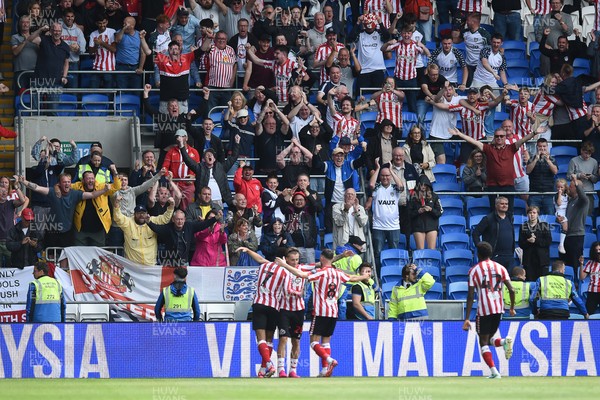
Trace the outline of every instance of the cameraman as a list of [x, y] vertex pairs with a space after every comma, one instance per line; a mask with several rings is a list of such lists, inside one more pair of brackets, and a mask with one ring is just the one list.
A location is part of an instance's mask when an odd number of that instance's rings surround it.
[[[554, 158], [549, 155], [548, 143], [545, 138], [539, 138], [536, 143], [536, 147], [537, 151], [535, 155], [529, 159], [526, 168], [526, 172], [529, 176], [530, 180], [530, 192], [552, 192], [554, 189], [554, 177], [558, 171], [558, 167]], [[547, 194], [545, 195], [530, 195], [528, 201], [528, 206], [537, 206], [540, 210], [540, 215], [550, 215], [554, 214], [553, 194]]]

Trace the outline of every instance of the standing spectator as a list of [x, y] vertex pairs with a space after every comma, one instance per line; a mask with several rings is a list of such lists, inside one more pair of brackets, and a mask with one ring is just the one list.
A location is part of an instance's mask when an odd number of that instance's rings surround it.
[[510, 271], [514, 265], [515, 234], [513, 226], [513, 215], [509, 211], [509, 200], [505, 197], [496, 197], [495, 202], [494, 211], [486, 215], [475, 227], [472, 233], [472, 237], [473, 241], [476, 246], [481, 242], [488, 242], [492, 249], [492, 260], [500, 264]]
[[[485, 29], [481, 28], [481, 13], [480, 11], [470, 14], [467, 18], [467, 25], [468, 29], [463, 33], [464, 37], [464, 41], [466, 48], [466, 61], [468, 72], [468, 79], [466, 83], [467, 88], [471, 86], [476, 68], [479, 63], [481, 50], [491, 43], [491, 35]], [[460, 0], [460, 3], [465, 3], [476, 4], [478, 1], [469, 2], [468, 0]], [[480, 0], [478, 5], [481, 5]]]
[[171, 36], [169, 28], [170, 26], [170, 22], [167, 16], [163, 14], [161, 14], [156, 17], [156, 30], [152, 31], [149, 36], [147, 40], [147, 44], [152, 53], [152, 58], [148, 58], [153, 60], [156, 54], [163, 53], [167, 53], [169, 44], [171, 41]]
[[[405, 153], [402, 147], [398, 146], [392, 150], [392, 160], [390, 167], [402, 183], [403, 193], [402, 195], [405, 200], [400, 202], [399, 208], [399, 220], [401, 221], [400, 228], [401, 233], [405, 235], [406, 239], [406, 243], [410, 243], [410, 236], [412, 233], [410, 223], [409, 208], [407, 202], [411, 194], [416, 187], [419, 175], [413, 165], [405, 161]], [[367, 202], [365, 208], [370, 208]]]
[[109, 190], [109, 186], [105, 185], [103, 189], [98, 190], [91, 192], [86, 192], [79, 190], [71, 189], [71, 175], [63, 173], [59, 175], [59, 181], [57, 189], [39, 186], [37, 184], [27, 181], [23, 175], [18, 179], [28, 188], [36, 192], [47, 196], [50, 203], [52, 217], [48, 219], [52, 222], [47, 230], [45, 243], [47, 247], [68, 247], [73, 245], [74, 235], [73, 226], [74, 216], [78, 203], [83, 200], [89, 200], [97, 198]]
[[213, 149], [216, 154], [217, 161], [221, 162], [225, 162], [225, 151], [221, 139], [213, 133], [215, 125], [211, 117], [203, 119], [202, 124], [201, 133], [189, 123], [188, 125], [189, 129], [188, 130], [192, 136], [194, 145], [193, 146], [199, 154], [209, 149]]
[[[455, 134], [480, 150], [485, 154], [487, 161], [487, 186], [486, 191], [491, 192], [511, 192], [515, 191], [515, 180], [514, 155], [520, 150], [521, 146], [534, 136], [534, 132], [530, 132], [526, 136], [511, 144], [507, 144], [506, 139], [506, 133], [502, 128], [498, 128], [494, 134], [494, 140], [491, 145], [486, 143], [482, 143], [462, 133], [454, 128], [451, 133]], [[508, 195], [510, 209], [512, 212], [512, 200], [513, 196]], [[496, 194], [490, 195], [490, 204], [494, 201]]]
[[537, 281], [538, 278], [544, 275], [550, 265], [550, 259], [549, 248], [552, 242], [549, 223], [545, 222], [539, 221], [539, 208], [536, 206], [530, 206], [527, 210], [527, 221], [520, 226], [518, 242], [519, 246], [523, 251], [522, 264], [527, 272], [527, 276], [530, 281]]
[[[141, 48], [141, 41], [140, 36], [145, 35], [145, 31], [143, 34], [135, 30], [135, 18], [131, 17], [125, 18], [123, 28], [115, 34], [116, 50], [116, 71], [128, 71], [123, 73], [118, 73], [116, 76], [117, 87], [123, 89], [127, 88], [132, 89], [136, 89], [140, 88], [142, 83], [141, 76], [145, 62], [146, 55]], [[134, 74], [126, 72], [135, 72]]]
[[[556, 49], [559, 36], [564, 35], [568, 37], [573, 34], [573, 23], [570, 14], [562, 11], [564, 0], [550, 0], [550, 11], [542, 17], [540, 23], [536, 26], [535, 33], [535, 38], [537, 42], [541, 42], [545, 29], [550, 27], [550, 32], [546, 35], [547, 37], [546, 42], [551, 48]], [[540, 68], [543, 75], [549, 74], [550, 66], [549, 59], [542, 54], [540, 62]]]
[[107, 17], [108, 24], [107, 26], [115, 31], [121, 27], [122, 27], [125, 19], [128, 15], [127, 11], [124, 10], [121, 5], [117, 0], [105, 0], [104, 11], [103, 11]]
[[[429, 65], [436, 64], [439, 68], [439, 73], [451, 83], [459, 89], [464, 91], [466, 89], [466, 85], [469, 75], [466, 62], [460, 50], [454, 47], [451, 36], [446, 35], [441, 38], [441, 47], [439, 47], [432, 52], [429, 61]], [[462, 71], [462, 79], [460, 83], [458, 81], [458, 71], [459, 67]]]
[[417, 98], [417, 111], [418, 123], [423, 127], [425, 122], [426, 113], [432, 111], [432, 106], [425, 100], [428, 98], [433, 99], [442, 90], [449, 85], [449, 83], [444, 76], [440, 75], [439, 68], [436, 64], [430, 64], [427, 68], [427, 73], [418, 79], [421, 89], [418, 93]]
[[[354, 88], [356, 81], [356, 77], [360, 75], [362, 67], [355, 54], [356, 48], [353, 44], [350, 50], [345, 48], [340, 50], [338, 53], [338, 67], [340, 68], [341, 76], [340, 82], [349, 88], [349, 94], [352, 98], [354, 95]], [[361, 94], [359, 90], [357, 94]]]
[[[526, 147], [522, 147], [514, 154], [513, 161], [513, 166], [515, 173], [515, 178], [514, 183], [515, 191], [523, 193], [529, 192], [529, 177], [526, 173], [524, 167], [529, 160], [529, 154], [525, 148]], [[506, 135], [505, 144], [509, 145], [516, 142], [524, 136], [515, 135], [513, 122], [507, 119], [502, 122], [501, 127], [504, 131]], [[528, 199], [528, 195], [522, 194], [520, 197], [524, 200]], [[524, 133], [530, 132], [528, 131]]]
[[252, 226], [252, 228], [259, 228], [263, 226], [263, 222], [260, 213], [258, 213], [257, 206], [248, 207], [248, 202], [244, 194], [240, 193], [236, 193], [234, 197], [233, 205], [228, 212], [225, 222], [230, 232], [232, 232], [240, 219], [246, 219]]
[[38, 255], [43, 249], [42, 237], [40, 233], [32, 227], [32, 223], [35, 219], [33, 211], [29, 208], [24, 208], [21, 213], [21, 220], [14, 226], [9, 229], [6, 238], [6, 249], [11, 252], [10, 262], [6, 264], [7, 267], [24, 269], [24, 267], [32, 265], [38, 260]]
[[302, 129], [313, 121], [316, 121], [322, 123], [321, 114], [313, 105], [309, 103], [305, 93], [302, 93], [302, 101], [298, 102], [295, 106], [291, 108], [287, 116], [290, 123], [290, 127], [292, 134], [292, 138], [299, 139], [299, 134]]
[[485, 191], [487, 178], [486, 161], [485, 153], [478, 149], [474, 149], [471, 153], [464, 169], [463, 170], [462, 178], [466, 191], [471, 192], [481, 192]]
[[[75, 11], [69, 8], [64, 11], [63, 17], [62, 34], [61, 39], [70, 47], [69, 66], [69, 71], [78, 71], [79, 69], [80, 54], [85, 53], [86, 41], [83, 32], [75, 23]], [[79, 75], [71, 74], [68, 77], [68, 82], [67, 86], [70, 88], [79, 88]]]
[[108, 181], [97, 181], [96, 177], [92, 171], [86, 171], [83, 175], [81, 181], [75, 182], [72, 186], [72, 190], [80, 190], [86, 193], [91, 193], [108, 189], [97, 198], [84, 200], [79, 201], [75, 207], [73, 223], [75, 228], [74, 235], [74, 245], [79, 246], [89, 246], [104, 247], [106, 242], [106, 236], [110, 229], [112, 221], [111, 212], [109, 206], [109, 198], [121, 188], [121, 183], [115, 166], [113, 165], [110, 172], [114, 180], [114, 184], [109, 185]]
[[246, 54], [246, 44], [249, 44], [254, 47], [257, 48], [259, 45], [257, 40], [252, 33], [249, 33], [249, 21], [243, 18], [238, 21], [237, 31], [238, 33], [231, 37], [228, 42], [228, 45], [236, 51], [237, 60], [238, 64], [237, 69], [238, 72], [245, 71], [245, 66], [247, 61]]
[[551, 33], [551, 28], [544, 28], [542, 39], [541, 39], [539, 48], [542, 55], [549, 60], [549, 73], [555, 74], [560, 72], [564, 64], [568, 64], [573, 65], [574, 60], [576, 57], [576, 50], [570, 49], [567, 35], [560, 35], [556, 40], [556, 48], [548, 48], [547, 46], [548, 38]]
[[183, 129], [178, 129], [175, 135], [178, 142], [178, 146], [171, 148], [167, 153], [162, 167], [171, 172], [174, 179], [178, 179], [177, 185], [182, 194], [182, 198], [181, 209], [185, 211], [188, 205], [193, 202], [195, 190], [194, 182], [190, 180], [196, 176], [191, 167], [188, 167], [187, 162], [184, 162], [185, 158], [182, 153], [186, 153], [188, 159], [195, 163], [200, 163], [200, 156], [197, 150], [187, 144], [187, 132]]
[[244, 218], [239, 218], [236, 223], [232, 233], [229, 235], [228, 240], [229, 262], [231, 266], [235, 266], [239, 265], [240, 252], [236, 251], [241, 247], [247, 248], [253, 251], [258, 251], [258, 240], [254, 232], [250, 227], [249, 221]]
[[337, 56], [339, 52], [345, 46], [337, 41], [337, 37], [338, 35], [334, 28], [327, 28], [326, 33], [327, 41], [319, 46], [316, 50], [314, 59], [313, 68], [320, 67], [320, 74], [319, 85], [322, 85], [330, 78], [326, 69], [326, 64], [329, 59], [333, 60], [334, 64], [337, 60]]
[[[255, 156], [259, 159], [256, 163], [256, 170], [261, 174], [275, 173], [278, 169], [276, 155], [279, 149], [284, 149], [286, 146], [284, 141], [290, 139], [289, 128], [289, 123], [286, 116], [282, 113], [272, 100], [267, 100], [268, 106], [264, 108], [257, 120], [255, 147]], [[277, 115], [281, 121], [281, 127], [278, 127], [278, 123], [274, 116]]]
[[[554, 189], [554, 177], [558, 171], [558, 167], [556, 161], [549, 153], [547, 140], [543, 138], [539, 138], [536, 144], [537, 151], [534, 157], [529, 158], [526, 169], [530, 179], [530, 190], [533, 192], [552, 192]], [[530, 195], [528, 203], [530, 207], [534, 206], [538, 207], [542, 215], [550, 215], [554, 214], [553, 195]]]
[[358, 61], [361, 68], [360, 73], [357, 78], [357, 84], [359, 88], [378, 87], [382, 85], [386, 74], [386, 68], [383, 54], [380, 50], [381, 46], [389, 40], [389, 34], [381, 19], [378, 19], [375, 13], [358, 16], [358, 25], [354, 26], [352, 31], [348, 37], [348, 43], [356, 42], [356, 47], [358, 50]]
[[595, 314], [600, 304], [600, 242], [595, 241], [591, 246], [589, 252], [588, 260], [580, 270], [579, 278], [582, 282], [589, 277], [589, 283], [586, 298], [586, 310], [589, 315]]
[[494, 87], [498, 85], [497, 81], [501, 80], [503, 85], [507, 85], [507, 77], [506, 73], [507, 67], [505, 58], [502, 49], [503, 39], [502, 35], [495, 33], [492, 37], [491, 42], [491, 46], [487, 46], [482, 49], [479, 56], [479, 60], [473, 76], [472, 85], [476, 87], [487, 85]]
[[[256, 96], [258, 92], [263, 92], [265, 88], [275, 87], [274, 71], [266, 66], [261, 66], [253, 62], [246, 62], [245, 73], [242, 88], [245, 93], [251, 89], [256, 89], [254, 95]], [[258, 45], [254, 55], [258, 58], [265, 61], [271, 61], [275, 60], [274, 50], [270, 45], [270, 36], [264, 34], [258, 38]], [[254, 113], [258, 114], [260, 110], [253, 109]], [[263, 87], [262, 91], [257, 88]]]
[[10, 229], [15, 225], [15, 210], [24, 203], [25, 197], [20, 189], [20, 185], [17, 185], [17, 190], [18, 198], [15, 200], [8, 200], [8, 188], [4, 187], [0, 187], [0, 264], [0, 268], [9, 267], [11, 255], [11, 251], [7, 247], [7, 240]]
[[220, 31], [224, 32], [227, 37], [231, 37], [235, 35], [238, 21], [243, 18], [249, 21], [253, 20], [251, 14], [256, 0], [249, 0], [244, 4], [242, 0], [232, 0], [229, 7], [224, 4], [223, 0], [214, 0], [221, 13], [218, 26]]
[[521, 0], [492, 0], [491, 4], [494, 12], [494, 18], [493, 20], [495, 32], [500, 34], [507, 40], [512, 40], [523, 41], [522, 27], [523, 23], [521, 19]]
[[253, 208], [256, 206], [257, 213], [262, 213], [262, 207], [261, 196], [263, 191], [263, 187], [261, 183], [258, 179], [253, 177], [254, 170], [251, 164], [248, 164], [244, 161], [240, 161], [239, 166], [235, 174], [233, 183], [234, 185], [235, 192], [243, 194], [246, 198], [248, 208]]
[[412, 14], [417, 16], [417, 27], [420, 32], [422, 32], [423, 36], [425, 42], [430, 42], [432, 39], [433, 17], [434, 12], [433, 5], [431, 0], [406, 0], [404, 7], [404, 12], [407, 14]]
[[584, 185], [583, 181], [579, 179], [577, 174], [570, 175], [571, 180], [567, 194], [569, 198], [566, 210], [566, 218], [562, 219], [557, 218], [558, 222], [568, 221], [568, 227], [564, 244], [565, 254], [560, 254], [561, 259], [565, 264], [573, 267], [575, 271], [575, 276], [579, 275], [577, 269], [579, 265], [579, 260], [583, 253], [583, 248], [585, 233], [585, 222], [588, 212], [590, 202], [589, 198], [585, 193]]
[[374, 135], [370, 136], [366, 152], [367, 159], [366, 162], [369, 173], [375, 170], [375, 159], [379, 158], [382, 164], [391, 163], [393, 160], [393, 150], [397, 147], [401, 141], [401, 136], [396, 129], [394, 131], [394, 124], [388, 119], [384, 119], [380, 125], [379, 131]]
[[12, 35], [10, 44], [12, 49], [13, 59], [13, 68], [15, 80], [14, 89], [15, 94], [19, 93], [20, 88], [28, 89], [30, 85], [31, 73], [26, 71], [33, 70], [36, 66], [38, 49], [41, 42], [40, 35], [41, 31], [34, 35], [30, 31], [31, 21], [29, 15], [25, 15], [20, 18], [18, 33]]
[[363, 206], [359, 202], [354, 188], [349, 188], [345, 190], [343, 202], [335, 204], [332, 211], [333, 219], [333, 248], [337, 248], [338, 246], [342, 246], [348, 242], [350, 236], [355, 236], [359, 238], [363, 241], [365, 240], [364, 228], [368, 223], [368, 216]]
[[196, 33], [199, 29], [200, 25], [200, 20], [193, 15], [190, 14], [187, 8], [179, 8], [177, 11], [177, 16], [176, 21], [172, 26], [170, 32], [172, 38], [176, 35], [181, 35], [183, 40], [183, 45], [181, 49], [181, 53], [188, 53], [192, 51], [192, 47], [196, 44]]
[[325, 25], [325, 18], [322, 12], [317, 12], [313, 18], [313, 28], [308, 31], [307, 44], [308, 50], [307, 59], [307, 67], [311, 69], [315, 68], [314, 61], [314, 57], [310, 57], [310, 55], [316, 52], [320, 45], [324, 44], [327, 41]]
[[435, 156], [433, 151], [429, 145], [424, 139], [422, 130], [419, 125], [414, 125], [411, 129], [403, 149], [405, 153], [405, 159], [408, 163], [413, 164], [419, 175], [423, 174], [428, 177], [430, 183], [436, 181], [432, 169], [435, 165]]
[[[190, 265], [193, 266], [227, 266], [227, 259], [222, 249], [227, 242], [227, 235], [224, 230], [226, 226], [221, 219], [217, 219], [213, 224], [195, 234], [195, 249]], [[211, 220], [217, 217], [219, 210], [211, 209], [205, 216], [207, 220]]]
[[594, 159], [599, 160], [600, 158], [600, 104], [597, 103], [588, 109], [589, 126], [583, 133], [585, 140], [591, 142], [595, 150], [592, 156]]
[[[142, 153], [142, 164], [140, 167], [140, 161], [136, 161], [135, 167], [129, 176], [129, 184], [133, 187], [139, 186], [150, 179], [157, 174], [154, 151], [150, 150], [147, 150]], [[145, 194], [141, 194], [136, 200], [136, 204], [146, 204], [146, 200], [141, 197]]]
[[312, 263], [315, 259], [315, 248], [318, 238], [316, 215], [322, 211], [322, 205], [320, 201], [309, 192], [308, 188], [302, 189], [299, 186], [294, 194], [291, 189], [286, 191], [281, 202], [281, 210], [286, 218], [286, 229], [290, 234], [294, 243], [300, 252], [300, 263]]
[[210, 187], [206, 186], [200, 189], [200, 196], [196, 196], [196, 200], [193, 204], [189, 205], [185, 212], [187, 221], [200, 220], [205, 219], [208, 214], [211, 210], [217, 211], [222, 210], [222, 206], [217, 202], [212, 200], [212, 192]]
[[229, 92], [225, 90], [236, 86], [237, 70], [237, 66], [236, 53], [233, 48], [227, 45], [227, 34], [223, 31], [218, 31], [215, 36], [214, 45], [209, 41], [205, 41], [202, 46], [202, 50], [207, 52], [206, 63], [208, 71], [207, 80], [207, 84], [212, 91], [209, 99], [208, 106], [209, 112], [216, 106], [221, 106], [226, 105], [229, 98]]
[[114, 85], [113, 75], [110, 73], [115, 70], [115, 55], [116, 51], [115, 34], [115, 30], [108, 27], [108, 21], [105, 14], [98, 14], [96, 17], [96, 25], [98, 29], [91, 33], [88, 48], [90, 53], [94, 55], [93, 71], [100, 71], [91, 75], [90, 80], [90, 86], [93, 88], [100, 88], [102, 82], [104, 89], [111, 89]]
[[416, 103], [417, 93], [416, 88], [418, 88], [417, 79], [417, 71], [416, 66], [417, 58], [423, 53], [430, 57], [429, 51], [421, 42], [415, 42], [412, 38], [413, 31], [409, 27], [405, 26], [402, 30], [402, 40], [398, 42], [394, 39], [385, 43], [380, 50], [384, 51], [396, 50], [396, 66], [395, 71], [396, 85], [401, 88], [415, 88], [415, 90], [408, 90], [406, 95], [409, 111], [413, 112], [417, 112]]
[[[406, 195], [404, 185], [396, 173], [390, 168], [382, 168], [377, 158], [375, 161], [376, 167], [375, 171], [371, 177], [369, 183], [373, 199], [372, 205], [373, 219], [372, 225], [373, 245], [374, 254], [379, 255], [387, 242], [388, 248], [398, 248], [400, 237], [400, 228], [399, 205], [406, 205]], [[380, 276], [381, 265], [378, 257], [376, 257], [377, 276]], [[392, 185], [392, 178], [394, 182]]]
[[219, 17], [220, 11], [218, 6], [214, 0], [189, 0], [190, 6], [193, 15], [200, 21], [207, 19], [211, 19], [213, 22], [215, 31], [219, 31]]
[[296, 246], [295, 245], [291, 236], [285, 229], [284, 222], [280, 217], [274, 216], [271, 224], [268, 225], [266, 232], [262, 235], [259, 250], [263, 253], [265, 258], [269, 260], [273, 260], [277, 257], [280, 257], [282, 253], [287, 251], [288, 248]]
[[401, 136], [402, 130], [402, 110], [405, 94], [402, 90], [396, 89], [396, 83], [394, 77], [386, 77], [382, 89], [373, 94], [371, 99], [377, 104], [378, 112], [376, 123], [380, 125], [380, 129], [383, 128], [382, 124], [385, 119], [391, 122], [397, 136]]
[[48, 276], [49, 271], [48, 266], [45, 262], [35, 262], [33, 271], [34, 281], [29, 284], [27, 295], [26, 318], [26, 322], [33, 323], [46, 323], [65, 322], [66, 308], [66, 302], [63, 289], [59, 282], [53, 278]]
[[[577, 179], [581, 182], [584, 192], [590, 192], [594, 191], [594, 184], [599, 181], [598, 170], [598, 161], [591, 157], [595, 150], [593, 145], [588, 140], [581, 145], [580, 156], [575, 157], [570, 160], [567, 171], [567, 176], [576, 175]], [[594, 209], [593, 206], [593, 195], [586, 195], [589, 200], [588, 204], [587, 215], [592, 215]]]
[[411, 227], [417, 249], [424, 249], [426, 244], [428, 249], [435, 249], [437, 244], [437, 240], [439, 224], [439, 219], [443, 212], [442, 206], [438, 196], [433, 192], [431, 184], [426, 175], [421, 175], [416, 188], [409, 202], [409, 213], [411, 220]]
[[[312, 163], [313, 154], [307, 149], [303, 147], [297, 139], [292, 138], [291, 144], [283, 150], [277, 156], [277, 163], [282, 175], [281, 184], [283, 188], [289, 188], [293, 187], [297, 180], [297, 177], [301, 174], [309, 174]], [[289, 161], [285, 161], [289, 154]]]
[[435, 284], [435, 280], [432, 275], [422, 269], [418, 269], [415, 264], [409, 264], [402, 267], [402, 283], [393, 287], [392, 294], [389, 307], [388, 320], [398, 320], [403, 321], [415, 319], [419, 320], [428, 317], [427, 307], [425, 299], [425, 293]]
[[143, 205], [147, 208], [148, 214], [151, 216], [158, 216], [164, 214], [169, 206], [168, 202], [169, 198], [173, 198], [175, 203], [175, 207], [178, 207], [181, 201], [182, 196], [177, 184], [172, 181], [172, 172], [168, 172], [165, 177], [167, 181], [167, 186], [159, 186], [158, 182], [155, 183], [149, 193], [147, 203]]

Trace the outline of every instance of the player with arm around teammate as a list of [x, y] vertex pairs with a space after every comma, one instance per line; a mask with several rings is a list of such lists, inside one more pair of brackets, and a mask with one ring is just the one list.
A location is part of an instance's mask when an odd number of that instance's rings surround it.
[[462, 328], [468, 331], [471, 326], [469, 319], [474, 300], [475, 289], [478, 293], [478, 300], [476, 326], [482, 357], [491, 370], [490, 379], [500, 379], [501, 376], [495, 366], [489, 346], [499, 347], [503, 345], [506, 359], [512, 357], [513, 339], [508, 336], [504, 338], [493, 338], [498, 329], [504, 309], [503, 296], [503, 283], [508, 289], [510, 300], [510, 307], [509, 312], [511, 316], [515, 315], [514, 305], [515, 301], [514, 289], [511, 284], [508, 272], [502, 265], [491, 260], [492, 248], [490, 244], [482, 241], [476, 245], [479, 263], [473, 266], [469, 271], [468, 293], [466, 311], [466, 317]]
[[276, 263], [286, 269], [294, 275], [314, 283], [314, 295], [313, 293], [314, 313], [313, 320], [311, 326], [311, 335], [310, 337], [311, 347], [322, 360], [327, 362], [327, 366], [322, 369], [320, 376], [330, 377], [333, 373], [333, 369], [338, 365], [337, 361], [331, 357], [330, 341], [334, 331], [338, 314], [338, 306], [337, 302], [340, 285], [346, 282], [358, 282], [369, 278], [365, 275], [349, 275], [336, 269], [332, 264], [334, 257], [333, 251], [329, 249], [324, 249], [321, 254], [320, 260], [321, 268], [317, 271], [313, 273], [303, 271], [288, 264], [281, 258], [276, 258]]

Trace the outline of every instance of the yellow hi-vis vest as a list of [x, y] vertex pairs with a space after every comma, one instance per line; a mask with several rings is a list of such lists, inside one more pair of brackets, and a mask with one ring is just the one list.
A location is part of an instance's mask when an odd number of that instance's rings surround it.
[[365, 284], [365, 283], [361, 281], [354, 284], [357, 285], [361, 287], [363, 294], [363, 300], [360, 304], [374, 306], [375, 302], [375, 292], [373, 288], [369, 284]]
[[540, 283], [541, 283], [539, 291], [541, 300], [563, 300], [568, 301], [570, 297], [572, 290], [572, 283], [567, 279], [563, 276], [551, 275], [547, 275], [540, 278]]
[[[515, 296], [515, 303], [514, 308], [518, 309], [529, 308], [530, 284], [527, 282], [515, 281], [511, 281], [511, 284], [514, 290]], [[510, 298], [509, 291], [505, 285], [503, 288], [503, 299], [506, 310], [510, 309]]]
[[181, 296], [176, 296], [171, 292], [170, 285], [162, 289], [165, 302], [165, 313], [192, 313], [192, 305], [194, 293], [194, 289], [188, 285], [186, 293]]
[[36, 289], [36, 304], [60, 304], [61, 298], [62, 288], [59, 282], [53, 278], [47, 276], [43, 276], [33, 281]]
[[[101, 184], [109, 184], [111, 181], [111, 174], [110, 170], [101, 167], [95, 175], [95, 182]], [[83, 174], [87, 171], [92, 171], [92, 167], [88, 164], [84, 164], [79, 166], [77, 173], [79, 180], [83, 180]]]
[[431, 274], [425, 273], [418, 281], [407, 288], [403, 285], [395, 286], [392, 291], [391, 299], [389, 305], [388, 319], [405, 318], [405, 314], [412, 313], [408, 315], [421, 314], [423, 316], [427, 316], [427, 308], [424, 296], [427, 291], [432, 287], [435, 282], [435, 280]]

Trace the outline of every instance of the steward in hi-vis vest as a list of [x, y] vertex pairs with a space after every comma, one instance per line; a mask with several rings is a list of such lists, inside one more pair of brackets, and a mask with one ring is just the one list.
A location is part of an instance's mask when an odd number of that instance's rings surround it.
[[402, 284], [393, 288], [391, 299], [389, 305], [388, 320], [395, 320], [422, 319], [428, 317], [427, 308], [424, 295], [434, 284], [435, 280], [432, 275], [422, 270], [417, 270], [416, 264], [409, 264], [403, 267], [402, 274], [403, 280]]
[[[187, 269], [182, 267], [178, 267], [174, 269], [174, 282], [167, 287], [163, 288], [160, 294], [155, 307], [155, 314], [158, 321], [173, 322], [200, 321], [200, 310], [198, 300], [194, 289], [186, 284], [185, 279], [187, 276]], [[165, 310], [164, 318], [162, 313], [163, 305]]]
[[27, 296], [26, 317], [26, 322], [65, 322], [66, 304], [62, 287], [58, 281], [53, 278], [48, 276], [48, 265], [44, 262], [37, 262], [34, 266], [33, 274], [36, 279], [30, 283]]
[[516, 315], [513, 317], [510, 316], [510, 299], [508, 290], [506, 286], [503, 287], [503, 297], [505, 312], [502, 318], [513, 319], [530, 319], [531, 307], [529, 303], [530, 293], [536, 284], [533, 282], [526, 282], [526, 271], [521, 267], [514, 267], [512, 271], [511, 283], [515, 294], [515, 300], [514, 307]]

